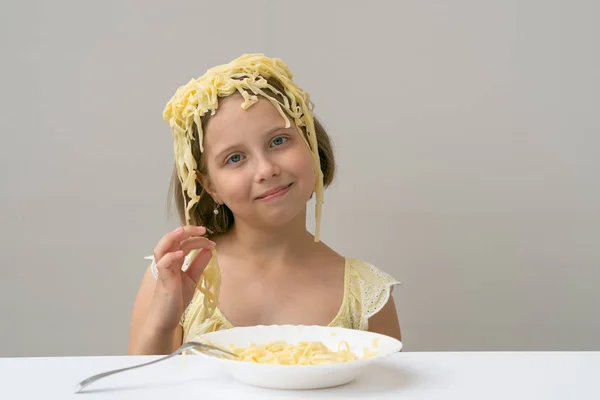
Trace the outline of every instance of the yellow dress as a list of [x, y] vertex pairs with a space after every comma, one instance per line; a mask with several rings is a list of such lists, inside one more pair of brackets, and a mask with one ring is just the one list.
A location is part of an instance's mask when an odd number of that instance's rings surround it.
[[[359, 259], [345, 258], [344, 291], [342, 304], [337, 314], [328, 326], [335, 327], [342, 327], [360, 330], [368, 330], [368, 322], [369, 318], [379, 312], [389, 299], [392, 292], [393, 286], [400, 283], [391, 276], [368, 263]], [[234, 327], [217, 307], [212, 316], [203, 307], [203, 294], [197, 289], [193, 298], [182, 317], [183, 337], [184, 342], [192, 339], [198, 335]]]

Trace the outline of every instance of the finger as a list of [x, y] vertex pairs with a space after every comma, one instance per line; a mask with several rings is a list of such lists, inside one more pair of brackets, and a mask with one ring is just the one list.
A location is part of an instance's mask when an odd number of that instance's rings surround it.
[[182, 266], [184, 261], [184, 255], [182, 250], [174, 252], [170, 252], [164, 255], [157, 264], [158, 273], [159, 279], [161, 276], [165, 277], [165, 275], [172, 276], [176, 272], [178, 273]]
[[185, 272], [196, 286], [202, 274], [206, 268], [212, 257], [212, 252], [208, 249], [202, 248], [198, 253], [193, 261]]
[[211, 249], [216, 247], [216, 244], [212, 241], [204, 237], [199, 237], [195, 236], [197, 237], [192, 237], [182, 241], [180, 245], [181, 251], [182, 249], [186, 257], [192, 250], [197, 249]]
[[200, 236], [206, 233], [206, 228], [198, 226], [188, 225], [190, 226], [179, 227], [173, 231], [168, 233], [162, 237], [156, 246], [153, 252], [155, 260], [158, 261], [167, 253], [180, 250], [180, 242], [194, 235]]
[[185, 233], [189, 236], [200, 236], [205, 234], [206, 232], [206, 228], [202, 226], [191, 225], [187, 225], [182, 227]]

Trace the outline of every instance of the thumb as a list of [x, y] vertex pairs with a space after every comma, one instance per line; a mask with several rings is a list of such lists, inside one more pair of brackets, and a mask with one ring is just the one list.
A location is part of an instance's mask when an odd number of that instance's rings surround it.
[[196, 286], [200, 278], [200, 277], [206, 268], [209, 262], [212, 257], [212, 253], [209, 249], [201, 248], [197, 253], [189, 266], [185, 272], [192, 281], [193, 281]]

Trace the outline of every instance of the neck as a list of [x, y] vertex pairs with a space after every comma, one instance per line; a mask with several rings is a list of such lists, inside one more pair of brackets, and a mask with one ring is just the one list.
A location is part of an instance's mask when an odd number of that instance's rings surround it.
[[253, 259], [267, 264], [271, 261], [276, 263], [284, 259], [294, 258], [308, 253], [307, 251], [310, 247], [315, 245], [313, 235], [306, 230], [306, 209], [289, 223], [275, 227], [260, 227], [252, 226], [242, 221], [236, 221], [229, 234], [229, 240], [235, 247], [235, 253], [248, 259]]

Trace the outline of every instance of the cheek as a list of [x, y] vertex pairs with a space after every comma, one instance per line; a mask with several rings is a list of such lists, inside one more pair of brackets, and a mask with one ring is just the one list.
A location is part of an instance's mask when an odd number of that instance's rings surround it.
[[297, 177], [302, 179], [301, 180], [304, 187], [305, 185], [307, 190], [313, 190], [315, 183], [315, 176], [314, 172], [312, 156], [308, 149], [306, 147], [297, 149], [295, 156], [289, 158], [293, 163], [294, 173]]
[[223, 201], [231, 207], [235, 208], [235, 204], [243, 201], [247, 201], [251, 188], [251, 180], [241, 171], [235, 171], [224, 171], [218, 174], [215, 178], [215, 185], [222, 202]]

